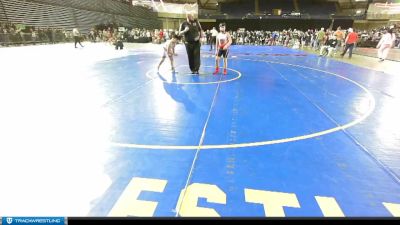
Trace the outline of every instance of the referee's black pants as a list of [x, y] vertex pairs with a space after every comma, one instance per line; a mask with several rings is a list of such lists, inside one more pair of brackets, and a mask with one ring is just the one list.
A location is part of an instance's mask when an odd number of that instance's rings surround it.
[[200, 45], [201, 47], [200, 41], [195, 41], [197, 42], [185, 42], [185, 45], [189, 63], [190, 70], [193, 72], [198, 72], [200, 67]]

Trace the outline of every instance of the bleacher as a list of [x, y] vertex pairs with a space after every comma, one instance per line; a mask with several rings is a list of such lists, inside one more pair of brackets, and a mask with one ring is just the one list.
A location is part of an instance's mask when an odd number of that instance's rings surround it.
[[31, 26], [39, 27], [62, 28], [71, 30], [73, 27], [77, 27], [83, 32], [87, 32], [96, 25], [103, 23], [112, 23], [123, 24], [126, 26], [138, 27], [150, 29], [160, 28], [162, 24], [155, 13], [145, 8], [137, 6], [131, 6], [120, 2], [109, 0], [87, 0], [83, 1], [77, 0], [27, 0], [23, 1], [19, 0], [7, 0], [2, 2], [8, 21], [15, 23], [19, 23]]
[[261, 12], [272, 13], [272, 10], [275, 9], [280, 9], [282, 10], [282, 14], [287, 13], [292, 13], [290, 12], [294, 11], [294, 5], [293, 0], [271, 0], [267, 1], [260, 1], [259, 8]]
[[[294, 0], [265, 0], [263, 1], [259, 1], [259, 10], [258, 15], [255, 11], [255, 1], [247, 1], [223, 3], [221, 4], [220, 11], [219, 15], [206, 16], [207, 18], [224, 19], [236, 19], [245, 18], [249, 19], [253, 18], [258, 18], [260, 17], [266, 19], [294, 18], [317, 19], [329, 19], [331, 14], [335, 14], [337, 10], [334, 2], [329, 2], [317, 0], [298, 0], [297, 8]], [[274, 14], [275, 9], [280, 9], [280, 14]]]
[[[221, 5], [221, 13], [225, 13], [231, 16], [232, 17], [240, 17], [245, 16], [250, 13], [250, 14], [254, 14], [255, 12], [255, 8], [254, 1], [247, 1], [249, 2], [226, 3]], [[260, 13], [272, 13], [273, 8], [274, 9], [281, 9], [283, 13], [288, 13], [292, 12], [294, 8], [293, 4], [293, 0], [270, 0], [268, 1], [259, 1], [259, 7]]]
[[318, 15], [329, 15], [335, 13], [336, 13], [336, 9], [335, 4], [334, 2], [323, 2], [311, 0], [302, 0], [297, 2], [299, 2], [299, 10], [302, 14], [303, 13]]
[[0, 23], [3, 22], [7, 22], [7, 16], [4, 10], [2, 3], [2, 1], [0, 1]]
[[247, 14], [248, 13], [253, 13], [254, 11], [254, 2], [252, 1], [250, 1], [248, 2], [227, 3], [222, 3], [221, 6], [221, 14], [225, 14], [224, 13], [232, 17], [241, 17]]
[[34, 2], [56, 5], [73, 8], [80, 9], [84, 9], [90, 11], [94, 11], [115, 14], [128, 16], [153, 18], [155, 16], [154, 12], [142, 7], [129, 5], [122, 3], [118, 1], [110, 0], [83, 0], [85, 1], [79, 0], [28, 0]]

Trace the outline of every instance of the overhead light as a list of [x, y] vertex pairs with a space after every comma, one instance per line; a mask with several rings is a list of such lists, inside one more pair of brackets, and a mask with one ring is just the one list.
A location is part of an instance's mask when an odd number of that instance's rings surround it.
[[359, 14], [363, 11], [361, 10], [357, 10], [356, 13]]

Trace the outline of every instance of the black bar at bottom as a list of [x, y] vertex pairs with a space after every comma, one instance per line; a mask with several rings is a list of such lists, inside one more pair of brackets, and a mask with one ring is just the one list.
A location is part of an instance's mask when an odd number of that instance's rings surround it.
[[153, 217], [149, 218], [137, 217], [68, 217], [68, 225], [83, 224], [111, 224], [115, 225], [124, 224], [136, 224], [134, 225], [143, 224], [179, 224], [186, 223], [193, 224], [193, 222], [202, 224], [203, 225], [214, 225], [215, 223], [226, 223], [230, 225], [233, 223], [237, 223], [249, 225], [249, 223], [257, 223], [265, 225], [268, 225], [272, 223], [283, 224], [287, 223], [299, 225], [300, 224], [308, 225], [314, 223], [319, 224], [324, 223], [341, 224], [339, 225], [348, 224], [352, 224], [357, 221], [363, 222], [374, 221], [379, 221], [379, 224], [385, 223], [394, 224], [400, 224], [400, 218], [389, 217], [387, 218], [366, 217], [348, 218], [299, 218], [258, 218], [246, 217], [212, 218], [208, 218], [200, 217], [202, 218], [174, 217]]

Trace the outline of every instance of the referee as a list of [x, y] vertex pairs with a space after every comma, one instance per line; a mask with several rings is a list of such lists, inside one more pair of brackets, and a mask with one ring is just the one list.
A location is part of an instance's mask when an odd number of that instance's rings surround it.
[[192, 72], [192, 74], [199, 74], [200, 62], [200, 38], [202, 34], [202, 29], [200, 24], [197, 19], [194, 19], [194, 15], [190, 13], [189, 13], [185, 16], [187, 16], [187, 20], [181, 24], [180, 29], [179, 35], [184, 35], [184, 41], [188, 58], [190, 69]]

